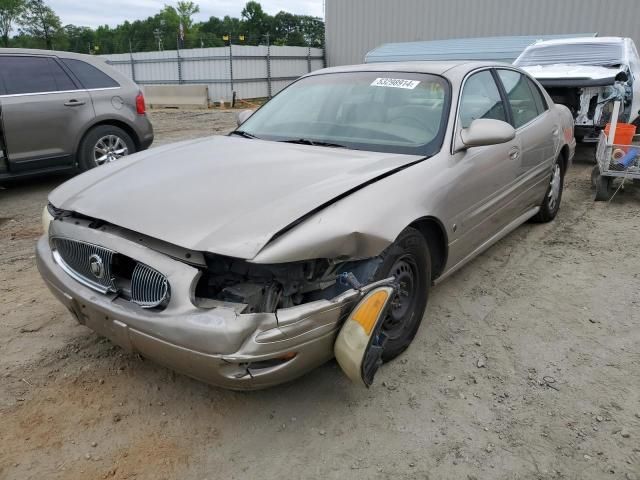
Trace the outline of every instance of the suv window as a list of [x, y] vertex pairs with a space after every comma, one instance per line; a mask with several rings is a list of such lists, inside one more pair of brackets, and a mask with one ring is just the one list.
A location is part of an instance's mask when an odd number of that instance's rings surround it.
[[77, 90], [76, 86], [58, 63], [53, 59], [49, 57], [14, 56], [0, 56], [0, 72], [5, 88], [6, 94], [19, 94]]
[[61, 60], [72, 72], [78, 79], [86, 89], [107, 88], [120, 86], [116, 81], [97, 68], [84, 61], [73, 59], [63, 58]]
[[474, 74], [467, 79], [464, 85], [461, 99], [459, 116], [461, 128], [467, 128], [473, 120], [480, 119], [493, 119], [507, 121], [505, 109], [499, 91], [492, 74], [489, 70], [485, 70], [478, 73]]
[[521, 127], [534, 119], [539, 115], [538, 106], [529, 85], [528, 79], [523, 75], [515, 71], [509, 70], [498, 70], [498, 74], [504, 86], [512, 111], [515, 129]]

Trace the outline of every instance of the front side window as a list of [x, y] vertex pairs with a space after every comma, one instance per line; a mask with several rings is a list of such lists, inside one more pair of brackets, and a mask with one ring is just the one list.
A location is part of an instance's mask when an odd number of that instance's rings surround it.
[[15, 56], [0, 56], [0, 72], [5, 88], [5, 93], [10, 95], [15, 94], [42, 93], [49, 92], [74, 90], [78, 89], [62, 68], [54, 59], [47, 57]]
[[484, 70], [469, 77], [464, 84], [460, 103], [459, 118], [461, 128], [468, 128], [474, 119], [491, 119], [507, 121], [506, 112], [498, 88], [492, 75], [489, 70]]
[[506, 92], [509, 103], [512, 111], [514, 127], [518, 128], [528, 123], [537, 117], [539, 113], [537, 104], [529, 85], [528, 79], [523, 75], [518, 72], [510, 70], [498, 70], [498, 74]]
[[316, 75], [303, 78], [288, 87], [257, 111], [242, 125], [241, 130], [259, 138], [276, 141], [327, 143], [354, 149], [384, 152], [415, 154], [428, 156], [440, 151], [445, 130], [450, 101], [450, 90], [448, 82], [443, 78], [435, 75], [399, 72], [347, 72]]
[[84, 61], [73, 59], [63, 58], [61, 60], [72, 72], [86, 89], [106, 88], [117, 87], [120, 86], [116, 81], [97, 68]]

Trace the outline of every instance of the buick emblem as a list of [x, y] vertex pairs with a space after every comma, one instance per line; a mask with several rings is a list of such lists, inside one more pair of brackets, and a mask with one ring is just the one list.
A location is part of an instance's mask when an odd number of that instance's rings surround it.
[[98, 279], [102, 279], [104, 275], [104, 266], [102, 258], [98, 254], [94, 254], [89, 257], [89, 264], [91, 273]]

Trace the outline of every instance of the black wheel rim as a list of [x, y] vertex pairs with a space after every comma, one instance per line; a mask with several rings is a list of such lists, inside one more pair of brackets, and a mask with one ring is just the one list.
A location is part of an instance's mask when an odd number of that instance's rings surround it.
[[417, 297], [418, 270], [415, 260], [408, 254], [397, 259], [390, 270], [389, 275], [394, 276], [398, 287], [391, 302], [387, 316], [382, 325], [382, 332], [391, 340], [401, 337], [405, 330], [409, 328], [414, 318], [414, 314]]

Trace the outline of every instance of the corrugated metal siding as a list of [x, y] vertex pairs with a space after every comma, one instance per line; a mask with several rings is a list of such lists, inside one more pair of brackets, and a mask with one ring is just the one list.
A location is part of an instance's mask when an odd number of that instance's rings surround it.
[[[269, 93], [267, 54], [269, 50], [271, 69], [271, 93], [275, 94], [294, 80], [310, 71], [322, 68], [324, 63], [322, 49], [301, 47], [273, 46], [268, 50], [266, 46], [232, 45], [232, 63], [229, 58], [230, 52], [229, 47], [204, 48], [177, 51], [145, 52], [126, 54], [105, 55], [104, 58], [116, 69], [142, 85], [149, 84], [158, 84], [195, 83], [208, 85], [210, 101], [215, 102], [222, 100], [228, 102], [235, 90], [238, 99], [245, 99], [267, 97]], [[231, 68], [233, 68], [233, 90], [232, 83]], [[180, 74], [177, 68], [180, 63]]]
[[484, 37], [416, 42], [394, 43], [383, 45], [368, 52], [365, 58], [365, 63], [427, 60], [472, 60], [497, 61], [510, 63], [514, 61], [526, 47], [539, 40], [547, 40], [571, 37], [592, 37], [596, 34], [551, 35]]
[[572, 34], [583, 32], [598, 32], [599, 36], [609, 35], [630, 37], [640, 45], [640, 0], [616, 0], [607, 2], [602, 0], [388, 0], [326, 0], [325, 9], [327, 63], [331, 65], [362, 63], [367, 52], [386, 43], [510, 35], [539, 35]]

